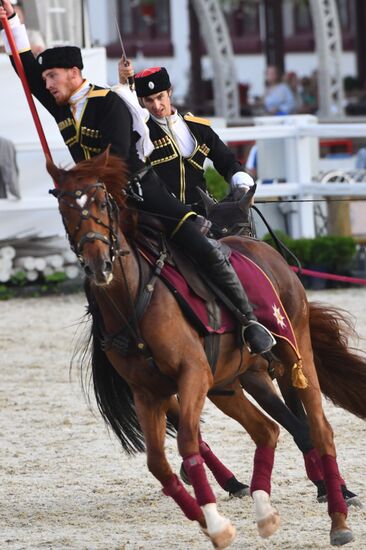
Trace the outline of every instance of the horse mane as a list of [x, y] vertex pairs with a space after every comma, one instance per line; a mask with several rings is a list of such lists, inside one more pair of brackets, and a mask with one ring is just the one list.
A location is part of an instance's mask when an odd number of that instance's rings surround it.
[[104, 160], [101, 156], [93, 157], [90, 159], [81, 161], [68, 171], [67, 174], [77, 179], [98, 178], [98, 180], [104, 183], [108, 191], [117, 203], [120, 209], [125, 207], [126, 195], [120, 191], [126, 188], [128, 180], [128, 170], [126, 162], [119, 157], [112, 155], [108, 155]]

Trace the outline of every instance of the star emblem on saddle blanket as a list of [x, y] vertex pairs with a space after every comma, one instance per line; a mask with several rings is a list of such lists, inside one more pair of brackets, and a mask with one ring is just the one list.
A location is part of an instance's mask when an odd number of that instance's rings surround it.
[[282, 329], [286, 327], [285, 321], [285, 317], [282, 315], [281, 310], [276, 304], [274, 304], [272, 305], [273, 315], [277, 322], [277, 323]]

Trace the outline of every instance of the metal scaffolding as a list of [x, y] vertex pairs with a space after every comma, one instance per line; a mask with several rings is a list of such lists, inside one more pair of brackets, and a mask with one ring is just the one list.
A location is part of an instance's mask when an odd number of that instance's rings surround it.
[[218, 0], [191, 0], [201, 26], [201, 34], [206, 46], [213, 65], [213, 71], [214, 107], [216, 115], [224, 117], [229, 120], [239, 117], [239, 96], [232, 44], [228, 31], [227, 25]]
[[324, 117], [340, 117], [344, 115], [344, 95], [341, 68], [342, 41], [336, 0], [310, 0], [310, 4], [313, 22], [318, 60], [318, 83], [319, 105], [319, 116]]

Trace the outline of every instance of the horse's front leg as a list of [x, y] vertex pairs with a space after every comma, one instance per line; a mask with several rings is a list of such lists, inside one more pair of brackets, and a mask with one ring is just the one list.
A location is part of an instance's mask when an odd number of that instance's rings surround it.
[[234, 396], [210, 396], [210, 400], [227, 415], [240, 423], [249, 434], [256, 445], [252, 478], [250, 492], [253, 499], [256, 519], [259, 533], [261, 537], [269, 537], [278, 530], [280, 523], [280, 518], [277, 510], [270, 503], [271, 483], [271, 477], [274, 460], [274, 454], [279, 434], [279, 429], [277, 425], [257, 409], [246, 397], [241, 388], [239, 381], [237, 379], [229, 389], [235, 390]]
[[229, 520], [218, 513], [215, 496], [209, 484], [204, 467], [204, 461], [200, 453], [199, 442], [199, 427], [200, 417], [208, 390], [212, 382], [212, 376], [203, 349], [201, 354], [190, 355], [189, 362], [182, 360], [178, 382], [180, 411], [178, 438], [178, 448], [183, 460], [184, 469], [193, 487], [197, 501], [201, 508], [205, 518], [207, 526], [206, 533], [210, 538], [215, 548], [223, 549], [229, 546], [235, 537], [236, 530]]
[[206, 524], [203, 513], [195, 498], [190, 495], [172, 470], [167, 460], [164, 449], [164, 445], [166, 432], [166, 412], [169, 400], [164, 400], [157, 398], [146, 392], [134, 392], [134, 400], [136, 411], [141, 428], [143, 432], [146, 446], [147, 460], [147, 465], [150, 472], [159, 480], [163, 487], [163, 493], [168, 496], [171, 496], [178, 505], [189, 520], [198, 522], [203, 530], [206, 528]]
[[298, 339], [304, 366], [304, 373], [308, 381], [308, 388], [298, 390], [301, 399], [304, 405], [308, 418], [311, 438], [320, 454], [324, 473], [324, 479], [326, 487], [328, 503], [328, 512], [331, 518], [331, 522], [330, 541], [332, 545], [343, 545], [353, 540], [353, 534], [346, 522], [347, 514], [347, 505], [342, 494], [341, 483], [341, 478], [338, 467], [336, 457], [336, 451], [334, 442], [333, 431], [325, 416], [322, 405], [321, 393], [314, 363], [310, 338], [305, 330]]
[[[206, 465], [210, 470], [218, 483], [230, 496], [234, 496], [240, 498], [249, 494], [249, 487], [239, 481], [233, 473], [214, 453], [202, 436], [200, 429], [199, 432], [199, 447], [200, 453], [204, 460]], [[178, 433], [179, 425], [179, 416], [180, 412], [178, 399], [174, 396], [169, 400], [169, 407], [167, 411], [167, 418], [173, 425]], [[185, 483], [190, 484], [189, 480], [182, 464], [180, 474], [181, 478]]]

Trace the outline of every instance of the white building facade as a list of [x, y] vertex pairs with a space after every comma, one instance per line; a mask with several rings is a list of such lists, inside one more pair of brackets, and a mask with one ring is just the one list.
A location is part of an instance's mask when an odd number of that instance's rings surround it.
[[[183, 102], [188, 92], [191, 61], [189, 34], [190, 30], [188, 0], [155, 0], [152, 15], [144, 14], [144, 0], [86, 0], [89, 10], [91, 39], [93, 43], [106, 46], [108, 51], [108, 79], [110, 84], [116, 82], [118, 57], [121, 51], [118, 45], [118, 36], [115, 21], [117, 17], [123, 38], [127, 55], [132, 58], [137, 71], [149, 66], [160, 65], [165, 66], [170, 73], [175, 92], [175, 97], [178, 102]], [[264, 89], [264, 74], [266, 63], [263, 44], [265, 35], [263, 2], [254, 2], [218, 0], [226, 13], [229, 5], [237, 9], [226, 14], [234, 50], [234, 60], [238, 83], [248, 86], [250, 101], [256, 96], [262, 96]], [[306, 5], [288, 0], [283, 0], [283, 22], [285, 41], [285, 70], [296, 72], [300, 77], [311, 75], [318, 67], [317, 55], [314, 49], [314, 38], [312, 34], [312, 23], [309, 10]], [[344, 47], [341, 62], [341, 69], [343, 77], [356, 75], [356, 58], [354, 50], [354, 11], [350, 1], [337, 0], [342, 31]], [[211, 80], [215, 77], [211, 60], [203, 51], [202, 64], [204, 80]], [[203, 39], [201, 48], [205, 49]]]

